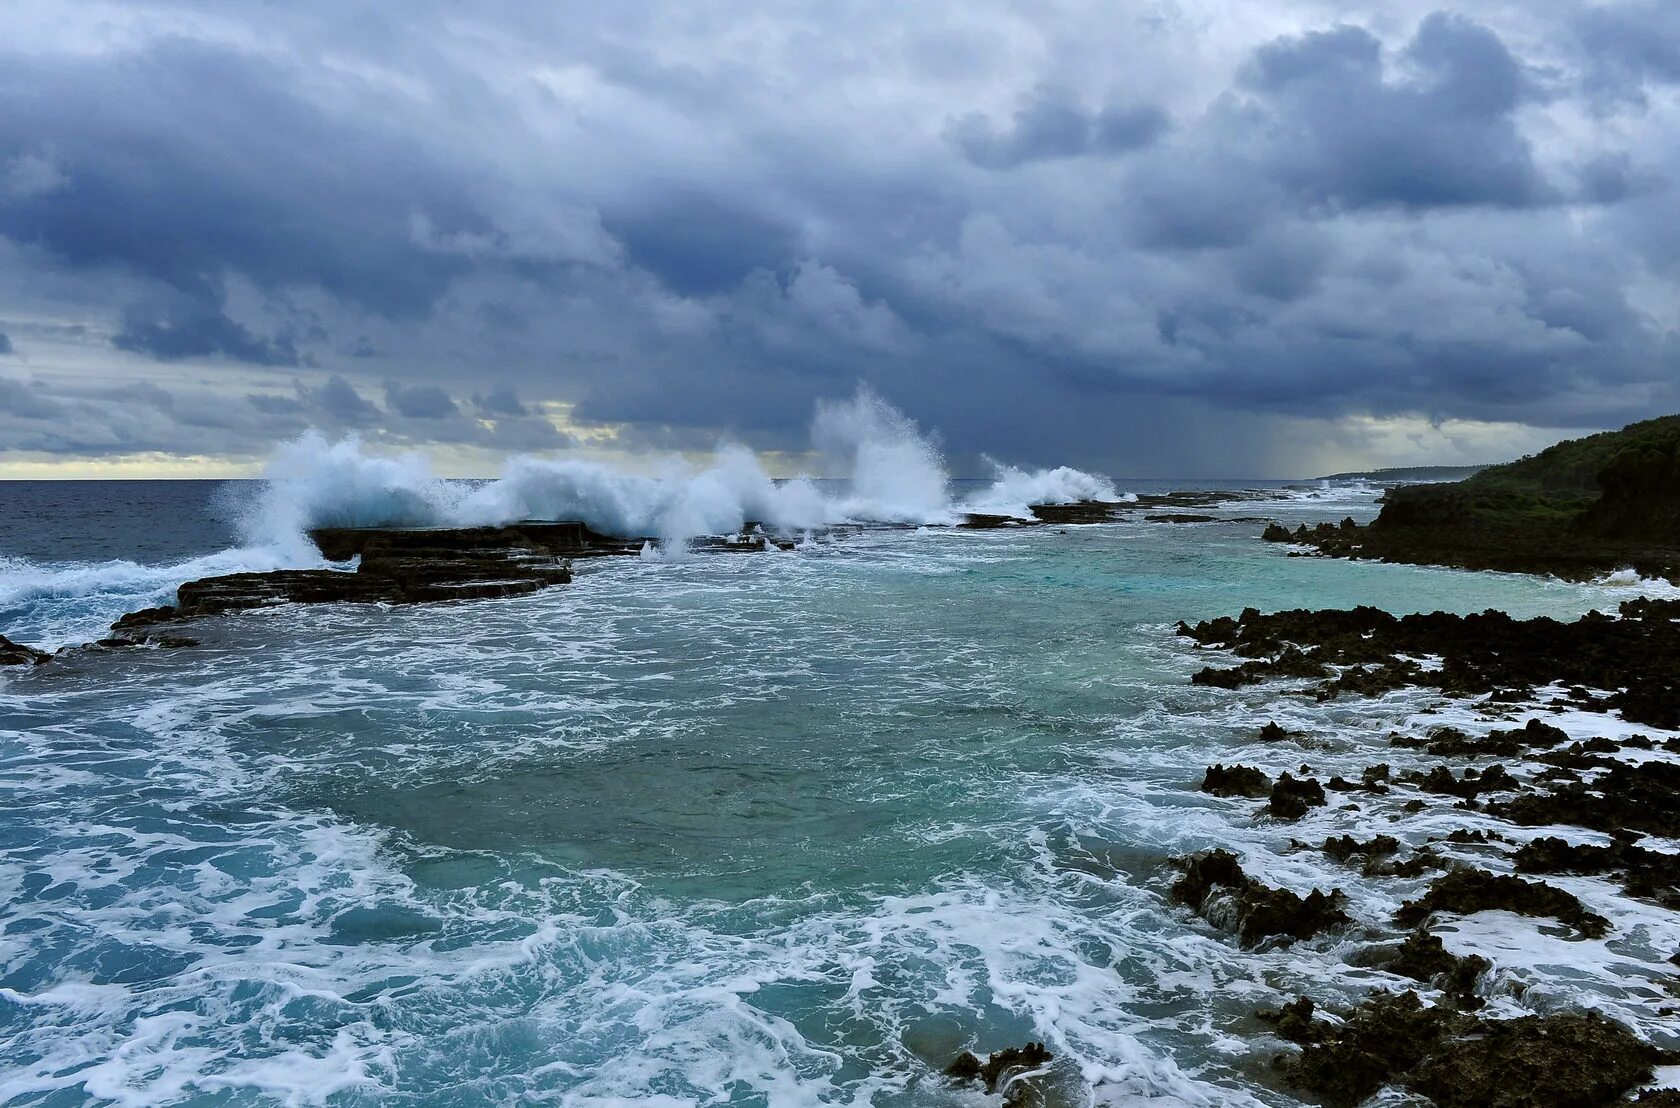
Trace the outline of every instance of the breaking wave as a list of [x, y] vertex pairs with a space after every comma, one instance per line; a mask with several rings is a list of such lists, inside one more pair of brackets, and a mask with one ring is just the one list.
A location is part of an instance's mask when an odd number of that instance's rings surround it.
[[703, 466], [671, 458], [652, 476], [581, 458], [512, 457], [496, 479], [478, 484], [439, 479], [419, 454], [384, 456], [369, 452], [354, 436], [334, 442], [313, 431], [279, 449], [267, 468], [265, 492], [247, 512], [241, 529], [249, 545], [308, 553], [307, 529], [328, 526], [498, 525], [524, 519], [578, 520], [603, 533], [658, 539], [669, 545], [697, 536], [732, 533], [753, 522], [786, 533], [843, 523], [951, 524], [970, 511], [1028, 517], [1028, 505], [1119, 497], [1109, 481], [1066, 466], [1032, 472], [994, 462], [995, 482], [965, 502], [953, 499], [947, 467], [936, 442], [911, 419], [866, 388], [849, 400], [818, 402], [810, 442], [827, 478], [774, 479], [753, 450], [735, 443], [722, 443]]

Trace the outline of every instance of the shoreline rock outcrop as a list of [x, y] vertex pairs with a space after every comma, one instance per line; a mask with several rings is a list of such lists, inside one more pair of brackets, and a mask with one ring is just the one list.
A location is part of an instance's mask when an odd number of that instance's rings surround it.
[[1680, 580], [1680, 415], [1632, 424], [1624, 429], [1561, 443], [1532, 457], [1483, 470], [1461, 482], [1396, 486], [1385, 493], [1378, 518], [1362, 526], [1349, 521], [1290, 529], [1273, 524], [1262, 535], [1267, 541], [1296, 543], [1330, 556], [1543, 574], [1581, 581], [1629, 567], [1645, 576]]

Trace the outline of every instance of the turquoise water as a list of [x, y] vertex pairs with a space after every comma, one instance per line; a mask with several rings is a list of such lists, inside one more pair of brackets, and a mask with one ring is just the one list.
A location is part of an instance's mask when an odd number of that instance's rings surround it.
[[[1289, 837], [1194, 791], [1203, 766], [1232, 752], [1267, 717], [1348, 734], [1341, 757], [1358, 759], [1371, 708], [1193, 688], [1187, 676], [1208, 661], [1171, 634], [1173, 622], [1260, 608], [1376, 603], [1390, 609], [1572, 614], [1622, 598], [1618, 590], [1521, 578], [1288, 557], [1252, 524], [1137, 525], [996, 532], [880, 531], [777, 555], [594, 561], [572, 586], [511, 600], [391, 610], [331, 606], [224, 619], [199, 649], [94, 655], [0, 678], [0, 1100], [21, 1104], [974, 1104], [937, 1075], [956, 1053], [1044, 1040], [1057, 1055], [1050, 1087], [1066, 1103], [1287, 1104], [1249, 1014], [1323, 972], [1299, 950], [1249, 953], [1165, 901], [1169, 856], [1219, 843], [1280, 844]], [[1323, 505], [1280, 505], [1256, 513], [1317, 519]]]

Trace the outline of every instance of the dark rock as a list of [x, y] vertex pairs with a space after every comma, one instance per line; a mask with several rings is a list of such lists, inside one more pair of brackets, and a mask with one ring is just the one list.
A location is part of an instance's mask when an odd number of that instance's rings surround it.
[[38, 665], [50, 660], [51, 654], [15, 642], [0, 635], [0, 665]]
[[1322, 806], [1327, 803], [1325, 792], [1319, 782], [1312, 778], [1298, 779], [1284, 771], [1272, 787], [1267, 808], [1268, 814], [1285, 819], [1297, 819], [1304, 815], [1310, 807]]
[[[1224, 648], [1246, 660], [1234, 667], [1206, 667], [1192, 679], [1197, 684], [1229, 688], [1280, 678], [1328, 678], [1334, 665], [1343, 671], [1314, 690], [1322, 698], [1348, 693], [1375, 694], [1400, 686], [1434, 688], [1450, 695], [1466, 696], [1559, 682], [1617, 690], [1602, 705], [1629, 720], [1667, 728], [1680, 727], [1680, 623], [1648, 603], [1632, 600], [1621, 605], [1619, 619], [1592, 612], [1568, 624], [1547, 618], [1519, 620], [1495, 611], [1466, 616], [1443, 613], [1397, 617], [1373, 607], [1315, 611], [1300, 609], [1263, 615], [1255, 610], [1182, 628], [1181, 633], [1203, 646]], [[1485, 748], [1456, 732], [1439, 736], [1437, 752], [1512, 756], [1531, 747], [1557, 744], [1564, 736], [1553, 726], [1538, 723], [1489, 736]], [[1424, 669], [1410, 658], [1439, 656], [1440, 668]]]
[[1442, 1007], [1426, 1008], [1414, 991], [1397, 994], [1377, 993], [1337, 1024], [1319, 1020], [1297, 1031], [1303, 1046], [1301, 1054], [1280, 1056], [1275, 1063], [1288, 1082], [1316, 1093], [1332, 1106], [1356, 1106], [1419, 1065], [1447, 1040], [1470, 1025], [1470, 1018]]
[[1628, 1091], [1649, 1080], [1659, 1052], [1633, 1035], [1627, 1028], [1592, 1011], [1481, 1022], [1474, 1037], [1457, 1038], [1448, 1049], [1433, 1053], [1405, 1079], [1406, 1086], [1431, 1098], [1441, 1108], [1586, 1108], [1617, 1103]]
[[1670, 837], [1680, 836], [1680, 763], [1649, 761], [1636, 764], [1612, 763], [1610, 770], [1589, 783], [1560, 782], [1547, 795], [1527, 794], [1489, 808], [1491, 812], [1524, 825], [1571, 824], [1608, 832], [1625, 829]]
[[1586, 909], [1575, 896], [1552, 886], [1507, 875], [1498, 875], [1465, 867], [1449, 873], [1433, 882], [1422, 898], [1405, 902], [1395, 915], [1395, 923], [1412, 929], [1425, 923], [1434, 912], [1441, 911], [1469, 914], [1489, 910], [1504, 910], [1531, 917], [1552, 917], [1590, 938], [1602, 937], [1609, 929], [1609, 920]]
[[1289, 529], [1278, 523], [1272, 522], [1266, 527], [1261, 536], [1263, 541], [1272, 542], [1290, 543], [1295, 541], [1295, 537]]
[[1303, 1047], [1299, 1055], [1279, 1057], [1277, 1067], [1291, 1083], [1320, 1095], [1330, 1105], [1352, 1108], [1388, 1085], [1399, 1085], [1430, 1098], [1440, 1108], [1595, 1108], [1612, 1105], [1650, 1077], [1662, 1054], [1621, 1025], [1589, 1011], [1486, 1021], [1441, 1007], [1426, 1008], [1414, 992], [1374, 995], [1335, 1024], [1314, 1020], [1293, 1028]]
[[967, 1082], [980, 1081], [989, 1095], [997, 1093], [1000, 1085], [1017, 1075], [1041, 1068], [1053, 1060], [1053, 1056], [1041, 1042], [1029, 1042], [1023, 1047], [1007, 1049], [991, 1053], [983, 1062], [972, 1053], [966, 1051], [947, 1067], [946, 1074], [954, 1079]]
[[1680, 863], [1671, 855], [1638, 847], [1626, 841], [1617, 841], [1608, 846], [1575, 845], [1557, 837], [1541, 837], [1525, 844], [1514, 854], [1513, 863], [1521, 873], [1541, 873], [1597, 874], [1615, 872], [1622, 873], [1624, 890], [1631, 895], [1655, 901], [1672, 910], [1680, 910]]
[[1185, 872], [1170, 890], [1174, 899], [1191, 907], [1210, 922], [1236, 930], [1241, 944], [1249, 948], [1272, 936], [1283, 936], [1293, 940], [1306, 939], [1320, 932], [1352, 922], [1341, 906], [1346, 902], [1339, 889], [1327, 894], [1315, 890], [1304, 898], [1286, 890], [1271, 888], [1245, 875], [1235, 855], [1221, 849], [1177, 860]]
[[1260, 741], [1267, 742], [1281, 741], [1293, 737], [1293, 733], [1286, 730], [1273, 721], [1268, 721], [1260, 730], [1258, 737]]
[[1395, 854], [1400, 848], [1399, 841], [1392, 836], [1380, 835], [1368, 841], [1361, 842], [1348, 835], [1326, 839], [1323, 845], [1323, 852], [1338, 861], [1345, 862], [1356, 855], [1368, 857]]
[[1313, 1017], [1315, 1009], [1313, 1001], [1309, 997], [1301, 996], [1296, 1001], [1284, 1004], [1278, 1010], [1261, 1010], [1256, 1013], [1257, 1017], [1274, 1025], [1277, 1034], [1288, 1041], [1299, 1043], [1311, 1041], [1315, 1035], [1316, 1029]]
[[1461, 1011], [1482, 1007], [1482, 1002], [1474, 997], [1476, 981], [1492, 968], [1492, 962], [1478, 955], [1456, 956], [1446, 951], [1439, 937], [1423, 931], [1415, 931], [1407, 938], [1395, 959], [1383, 967], [1392, 973], [1419, 981], [1452, 995]]
[[1257, 797], [1266, 796], [1271, 788], [1271, 781], [1263, 771], [1254, 767], [1235, 765], [1228, 768], [1219, 763], [1207, 768], [1201, 787], [1201, 791], [1224, 797], [1238, 796]]

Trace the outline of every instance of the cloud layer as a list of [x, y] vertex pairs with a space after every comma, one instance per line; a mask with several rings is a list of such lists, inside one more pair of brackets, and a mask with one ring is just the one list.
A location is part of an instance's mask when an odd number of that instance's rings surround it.
[[697, 447], [724, 431], [771, 448], [797, 446], [813, 400], [868, 382], [944, 433], [950, 449], [1140, 473], [1284, 472], [1309, 463], [1308, 428], [1391, 459], [1395, 428], [1507, 425], [1511, 444], [1678, 409], [1680, 15], [1651, 0], [1434, 5], [1273, 0], [1234, 11], [1206, 0], [1125, 8], [1078, 2], [1034, 9], [982, 2], [891, 11], [836, 5], [691, 5], [477, 16], [439, 1], [379, 14], [181, 3], [31, 5], [0, 53], [0, 450], [46, 453], [254, 453], [312, 423], [397, 442], [546, 450], [572, 441], [533, 405], [565, 406], [575, 427], [610, 426], [625, 445]]

